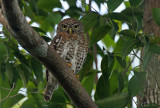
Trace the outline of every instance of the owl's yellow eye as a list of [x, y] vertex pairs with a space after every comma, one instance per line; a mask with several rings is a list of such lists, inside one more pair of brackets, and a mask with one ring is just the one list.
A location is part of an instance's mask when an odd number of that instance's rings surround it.
[[74, 26], [76, 30], [77, 29], [80, 27], [77, 25]]
[[63, 29], [67, 29], [67, 25], [63, 25]]

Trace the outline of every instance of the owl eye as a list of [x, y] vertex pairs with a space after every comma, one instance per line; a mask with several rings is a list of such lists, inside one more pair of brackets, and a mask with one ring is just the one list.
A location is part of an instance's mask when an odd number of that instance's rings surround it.
[[76, 30], [77, 29], [80, 27], [77, 25], [74, 26]]
[[66, 29], [67, 27], [67, 25], [63, 25], [63, 29]]

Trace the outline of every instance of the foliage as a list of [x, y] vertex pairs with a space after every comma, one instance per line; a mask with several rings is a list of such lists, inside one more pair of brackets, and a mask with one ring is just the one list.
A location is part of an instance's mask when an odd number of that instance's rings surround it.
[[[65, 9], [63, 3], [58, 0], [18, 0], [19, 5], [27, 19], [30, 19], [29, 24], [49, 43], [54, 34], [56, 25], [65, 17], [69, 16], [76, 19], [80, 19], [84, 26], [85, 30], [85, 35], [89, 40], [89, 53], [86, 61], [82, 69], [79, 74], [81, 84], [94, 99], [99, 108], [121, 108], [127, 106], [132, 106], [131, 103], [133, 97], [143, 92], [145, 77], [145, 69], [153, 54], [160, 54], [159, 46], [155, 45], [160, 42], [159, 37], [143, 33], [142, 28], [143, 17], [142, 4], [143, 0], [131, 0], [127, 1], [121, 0], [93, 0], [99, 8], [105, 4], [109, 5], [106, 13], [102, 15], [96, 11], [89, 5], [85, 3], [85, 0], [76, 0], [83, 5], [76, 5], [76, 1], [68, 0], [62, 2], [68, 2], [69, 8]], [[75, 107], [70, 98], [66, 94], [60, 86], [54, 93], [52, 100], [48, 103], [43, 100], [43, 92], [45, 88], [46, 81], [45, 68], [42, 64], [31, 56], [27, 51], [23, 49], [3, 26], [3, 34], [0, 35], [0, 107], [3, 108], [15, 107], [17, 106], [23, 108], [29, 107], [30, 108], [53, 108], [51, 107], [60, 108], [66, 108]], [[139, 72], [141, 66], [133, 67], [132, 64], [135, 57], [137, 57], [137, 52], [144, 48], [144, 57], [140, 59], [143, 69]], [[155, 8], [153, 11], [153, 16], [157, 24], [160, 25], [160, 17], [159, 15], [160, 9]], [[127, 8], [120, 12], [115, 12], [115, 9], [120, 6], [123, 2]], [[99, 65], [98, 64], [96, 59], [99, 59], [102, 58], [100, 69], [99, 71], [93, 64]], [[122, 30], [122, 25], [124, 24], [128, 25], [128, 29]], [[127, 79], [131, 75], [131, 71], [135, 72], [131, 79]], [[101, 42], [104, 47], [102, 47], [96, 42]], [[35, 22], [40, 27], [34, 27]], [[50, 38], [47, 34], [51, 34]], [[98, 80], [96, 76], [100, 76]]]

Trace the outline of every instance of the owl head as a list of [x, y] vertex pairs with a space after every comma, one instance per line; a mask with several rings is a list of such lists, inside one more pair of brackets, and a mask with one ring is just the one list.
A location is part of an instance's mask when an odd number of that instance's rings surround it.
[[69, 34], [79, 33], [83, 33], [84, 31], [83, 24], [79, 21], [75, 19], [71, 18], [69, 18], [62, 20], [58, 25], [57, 29], [57, 33], [61, 32], [65, 32]]

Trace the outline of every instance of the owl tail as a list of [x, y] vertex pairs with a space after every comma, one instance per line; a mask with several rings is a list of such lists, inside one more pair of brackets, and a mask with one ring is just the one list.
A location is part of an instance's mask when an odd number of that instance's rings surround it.
[[59, 85], [58, 82], [54, 76], [49, 72], [48, 77], [47, 85], [45, 90], [44, 93], [44, 100], [48, 102], [51, 100], [52, 96], [52, 95], [54, 91], [58, 86]]

